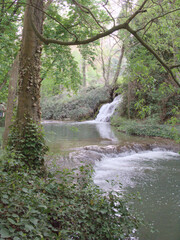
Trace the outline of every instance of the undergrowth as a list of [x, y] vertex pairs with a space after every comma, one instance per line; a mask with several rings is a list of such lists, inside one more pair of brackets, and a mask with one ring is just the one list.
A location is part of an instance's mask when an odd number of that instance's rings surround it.
[[0, 239], [17, 240], [26, 240], [30, 239], [37, 240], [51, 240], [56, 239], [60, 240], [77, 239], [86, 240], [99, 239], [108, 240], [127, 239], [132, 233], [133, 229], [137, 228], [139, 224], [139, 220], [134, 217], [127, 208], [127, 201], [122, 197], [120, 193], [111, 191], [105, 194], [100, 188], [93, 184], [88, 172], [85, 167], [81, 167], [80, 172], [82, 177], [78, 177], [73, 171], [66, 170], [58, 171], [59, 178], [57, 182], [57, 175], [50, 173], [42, 175], [40, 171], [26, 168], [23, 168], [19, 161], [4, 155], [0, 162]]
[[143, 121], [142, 120], [140, 121], [128, 119], [116, 116], [114, 116], [111, 121], [111, 124], [116, 127], [117, 127], [118, 130], [124, 132], [129, 135], [144, 136], [156, 137], [160, 137], [170, 139], [176, 140], [179, 139], [179, 134], [177, 130], [173, 127], [169, 125], [162, 124], [158, 124], [156, 121], [156, 118], [155, 120], [151, 119], [147, 119]]
[[42, 115], [43, 119], [48, 120], [48, 119], [61, 120], [82, 120], [92, 118], [100, 106], [101, 104], [109, 102], [111, 98], [110, 93], [110, 89], [105, 87], [97, 88], [89, 88], [81, 90], [77, 95], [70, 98], [66, 96], [58, 96], [58, 95], [51, 98], [45, 99], [43, 100], [41, 104], [42, 108]]

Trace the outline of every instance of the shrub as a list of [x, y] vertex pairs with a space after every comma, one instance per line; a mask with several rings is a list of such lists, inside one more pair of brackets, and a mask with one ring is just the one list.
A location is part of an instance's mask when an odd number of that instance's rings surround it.
[[158, 115], [154, 115], [154, 117], [146, 119], [145, 121], [137, 121], [120, 117], [116, 116], [113, 117], [111, 121], [111, 123], [112, 125], [117, 127], [119, 131], [125, 132], [126, 133], [130, 135], [142, 136], [159, 137], [165, 138], [174, 139], [176, 140], [179, 136], [178, 132], [173, 131], [172, 127], [168, 125], [162, 125], [158, 124], [159, 119]]
[[109, 88], [104, 87], [102, 88], [89, 88], [85, 90], [80, 91], [77, 96], [71, 97], [73, 98], [68, 98], [65, 96], [60, 98], [56, 97], [42, 101], [42, 115], [43, 119], [47, 119], [62, 120], [64, 119], [79, 120], [92, 118], [100, 106], [102, 104], [110, 101], [111, 97]]
[[39, 177], [37, 171], [31, 170], [22, 170], [11, 171], [18, 168], [15, 166], [20, 164], [16, 160], [8, 159], [1, 161], [0, 176], [1, 189], [0, 194], [0, 235], [1, 239], [18, 240], [26, 239], [41, 240], [50, 240], [57, 239], [61, 240], [76, 239], [87, 240], [98, 239], [108, 240], [127, 239], [131, 234], [134, 228], [137, 228], [139, 223], [137, 219], [132, 216], [126, 206], [126, 202], [119, 193], [111, 191], [106, 194], [96, 186], [92, 182], [87, 176], [87, 172], [83, 168], [79, 169], [84, 173], [83, 177], [78, 177], [68, 170], [58, 171], [60, 178], [58, 182], [56, 176], [49, 173], [44, 177]]

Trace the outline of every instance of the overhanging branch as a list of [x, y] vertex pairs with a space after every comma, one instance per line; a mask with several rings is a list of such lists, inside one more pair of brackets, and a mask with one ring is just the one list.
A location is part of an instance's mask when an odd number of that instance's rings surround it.
[[180, 84], [176, 79], [172, 71], [171, 70], [171, 69], [160, 57], [145, 41], [138, 35], [136, 31], [135, 31], [128, 25], [126, 29], [146, 48], [149, 52], [153, 54], [156, 59], [157, 59], [170, 75], [172, 80], [173, 80], [178, 87], [180, 87]]

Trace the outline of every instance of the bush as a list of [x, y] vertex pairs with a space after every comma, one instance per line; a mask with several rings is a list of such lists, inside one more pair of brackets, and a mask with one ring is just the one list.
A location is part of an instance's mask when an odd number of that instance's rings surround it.
[[77, 96], [75, 96], [71, 98], [64, 97], [58, 98], [58, 96], [48, 99], [42, 101], [42, 115], [43, 119], [66, 120], [66, 119], [75, 120], [80, 120], [92, 118], [100, 106], [102, 104], [110, 101], [111, 97], [110, 92], [111, 92], [109, 88], [104, 87], [102, 88], [90, 88], [80, 91]]
[[83, 178], [77, 177], [74, 173], [67, 170], [59, 171], [58, 174], [61, 177], [57, 183], [56, 175], [48, 174], [44, 177], [40, 177], [37, 171], [24, 169], [14, 171], [13, 169], [18, 169], [19, 163], [14, 160], [5, 158], [1, 161], [0, 176], [1, 189], [0, 194], [0, 239], [19, 240], [25, 239], [42, 240], [49, 240], [57, 239], [61, 240], [76, 239], [87, 240], [98, 239], [109, 240], [126, 239], [130, 236], [134, 228], [137, 228], [139, 223], [137, 219], [133, 217], [127, 209], [126, 202], [119, 193], [111, 191], [106, 194], [96, 186], [88, 178], [87, 171], [81, 167], [81, 172], [85, 173]]
[[167, 125], [161, 125], [157, 123], [159, 120], [158, 116], [155, 115], [154, 118], [149, 118], [144, 121], [139, 121], [131, 120], [124, 118], [116, 116], [113, 117], [111, 121], [111, 123], [112, 125], [117, 127], [119, 131], [125, 132], [126, 133], [130, 135], [142, 136], [159, 137], [173, 139], [175, 140], [180, 137], [179, 136], [178, 132], [174, 131], [172, 127]]

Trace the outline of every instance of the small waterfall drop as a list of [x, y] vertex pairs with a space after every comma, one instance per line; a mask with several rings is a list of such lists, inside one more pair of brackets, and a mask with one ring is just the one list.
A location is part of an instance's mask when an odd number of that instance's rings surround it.
[[120, 96], [115, 97], [113, 101], [113, 102], [105, 104], [101, 107], [99, 112], [95, 120], [95, 121], [100, 122], [109, 122], [111, 117], [113, 114], [117, 106], [121, 101], [122, 103], [122, 95], [118, 95]]

